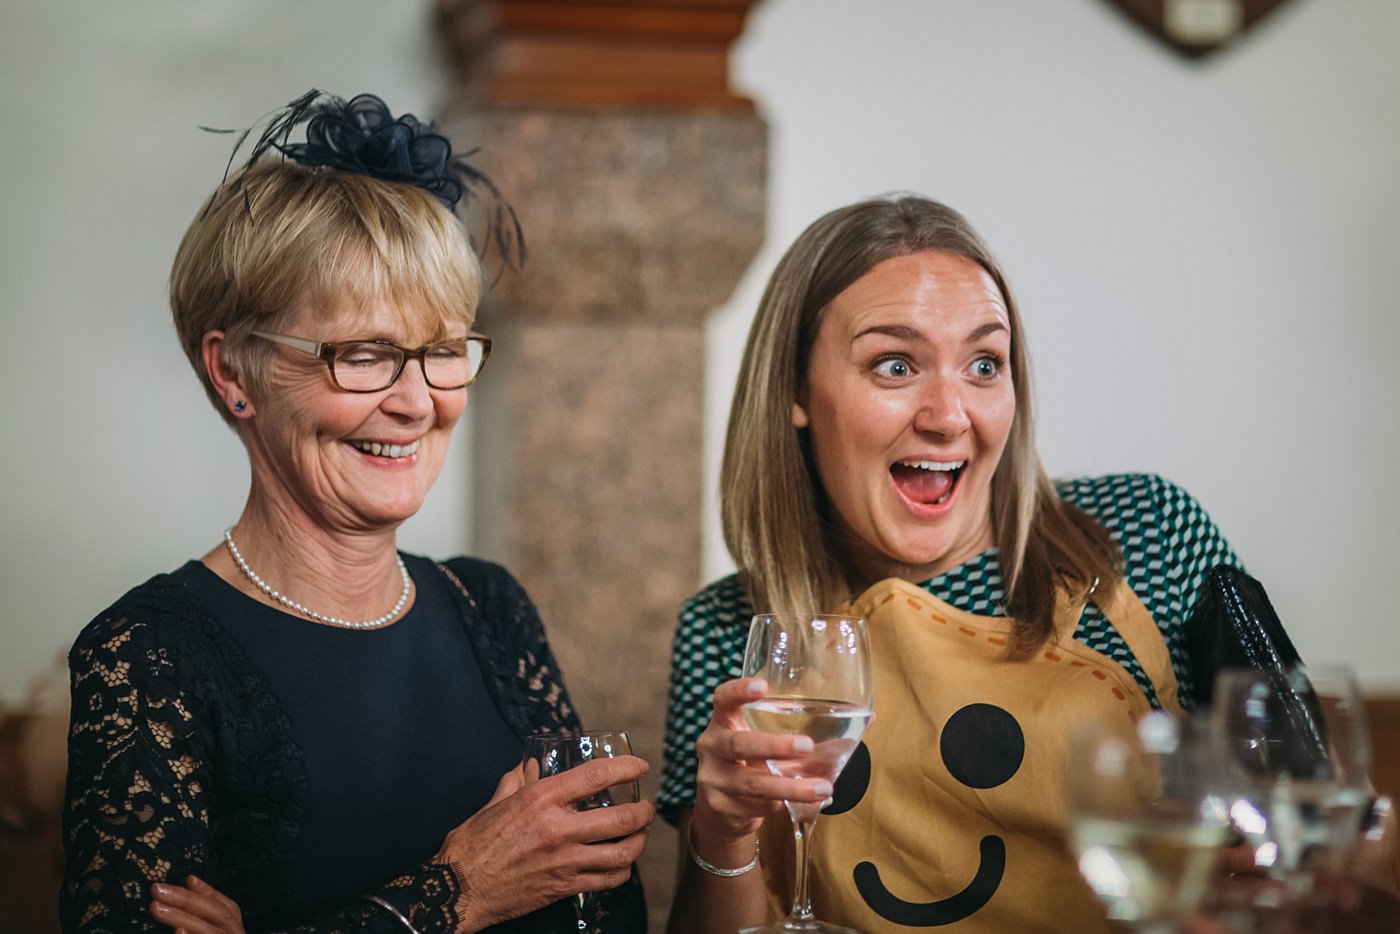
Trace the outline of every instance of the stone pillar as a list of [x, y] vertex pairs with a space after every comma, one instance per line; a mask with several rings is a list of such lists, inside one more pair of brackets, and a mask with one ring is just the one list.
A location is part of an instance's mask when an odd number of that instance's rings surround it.
[[[701, 584], [702, 414], [705, 316], [726, 301], [761, 244], [764, 225], [767, 129], [748, 102], [727, 89], [727, 55], [753, 0], [582, 0], [578, 2], [442, 0], [441, 24], [458, 71], [456, 91], [439, 115], [447, 135], [482, 150], [477, 160], [516, 207], [530, 251], [523, 272], [504, 274], [484, 304], [479, 327], [496, 341], [486, 374], [471, 395], [476, 552], [509, 566], [536, 600], [585, 725], [628, 729], [653, 770], [643, 792], [654, 796], [659, 779], [671, 637], [679, 604]], [[641, 864], [656, 930], [662, 928], [673, 891], [677, 836], [659, 820]]]

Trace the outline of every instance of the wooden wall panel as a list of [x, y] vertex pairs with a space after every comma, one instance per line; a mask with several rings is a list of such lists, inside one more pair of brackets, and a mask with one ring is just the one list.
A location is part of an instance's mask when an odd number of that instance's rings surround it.
[[1378, 791], [1400, 800], [1400, 694], [1376, 695], [1369, 696], [1366, 702], [1367, 717], [1372, 739], [1373, 763], [1373, 779]]

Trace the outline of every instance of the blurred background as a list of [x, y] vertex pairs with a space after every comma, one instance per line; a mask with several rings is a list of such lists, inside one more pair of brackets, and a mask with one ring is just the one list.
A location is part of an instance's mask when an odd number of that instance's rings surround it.
[[[423, 512], [403, 529], [401, 547], [441, 558], [466, 551], [506, 562], [539, 601], [586, 720], [638, 732], [657, 770], [669, 637], [680, 598], [733, 568], [719, 535], [715, 486], [723, 431], [746, 329], [766, 278], [787, 244], [821, 212], [873, 194], [912, 189], [960, 208], [998, 252], [1022, 309], [1035, 370], [1040, 446], [1051, 475], [1158, 471], [1195, 493], [1266, 588], [1305, 659], [1349, 662], [1378, 701], [1400, 696], [1400, 637], [1388, 583], [1400, 551], [1400, 418], [1400, 307], [1400, 5], [1391, 0], [1290, 0], [1231, 45], [1198, 61], [1178, 55], [1104, 0], [717, 0], [532, 4], [535, 9], [648, 6], [683, 14], [673, 32], [625, 17], [610, 21], [634, 46], [574, 57], [486, 19], [512, 3], [348, 1], [4, 0], [0, 15], [0, 324], [2, 502], [0, 518], [0, 706], [41, 712], [63, 702], [46, 677], [84, 623], [131, 586], [209, 549], [241, 510], [248, 477], [240, 445], [210, 408], [176, 343], [165, 299], [168, 268], [186, 224], [222, 176], [232, 140], [198, 127], [244, 127], [313, 86], [348, 96], [365, 90], [468, 136], [520, 211], [533, 254], [522, 275], [505, 277], [483, 316], [501, 351], [476, 388], [452, 458]], [[671, 842], [661, 832], [647, 884], [664, 906]], [[555, 69], [550, 87], [507, 80], [531, 56]], [[629, 61], [653, 93], [627, 96]], [[623, 70], [615, 86], [597, 77], [600, 60]], [[574, 375], [550, 382], [549, 362]], [[593, 77], [571, 81], [571, 62]]]

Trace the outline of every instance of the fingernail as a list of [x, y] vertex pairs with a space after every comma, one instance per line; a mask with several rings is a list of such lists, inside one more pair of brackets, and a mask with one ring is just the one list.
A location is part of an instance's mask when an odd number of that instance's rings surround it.
[[747, 688], [747, 692], [751, 695], [756, 696], [765, 692], [769, 686], [766, 679], [758, 678], [751, 681]]
[[827, 797], [831, 796], [834, 790], [832, 784], [827, 782], [819, 782], [814, 789], [815, 793], [822, 796]]
[[168, 896], [172, 893], [172, 889], [166, 885], [157, 883], [153, 885], [153, 892], [158, 896]]
[[799, 736], [794, 738], [793, 743], [793, 748], [794, 752], [800, 753], [811, 752], [814, 748], [814, 744], [812, 738], [805, 736]]

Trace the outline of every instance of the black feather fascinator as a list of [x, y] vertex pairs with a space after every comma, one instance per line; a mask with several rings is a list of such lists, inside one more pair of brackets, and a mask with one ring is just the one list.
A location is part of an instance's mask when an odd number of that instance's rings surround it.
[[[524, 261], [526, 251], [522, 229], [516, 213], [489, 177], [468, 161], [480, 148], [453, 155], [449, 139], [436, 132], [435, 126], [406, 113], [396, 117], [379, 97], [365, 93], [346, 100], [312, 89], [249, 128], [240, 131], [203, 129], [213, 132], [240, 133], [223, 176], [226, 183], [239, 152], [258, 125], [264, 126], [245, 163], [247, 168], [274, 151], [303, 165], [367, 175], [381, 180], [411, 184], [425, 190], [454, 213], [464, 196], [484, 209], [486, 228], [483, 244], [472, 243], [482, 257], [493, 248], [507, 267], [518, 269]], [[291, 142], [292, 131], [305, 124], [305, 142]], [[238, 180], [224, 188], [227, 195], [237, 194]]]

